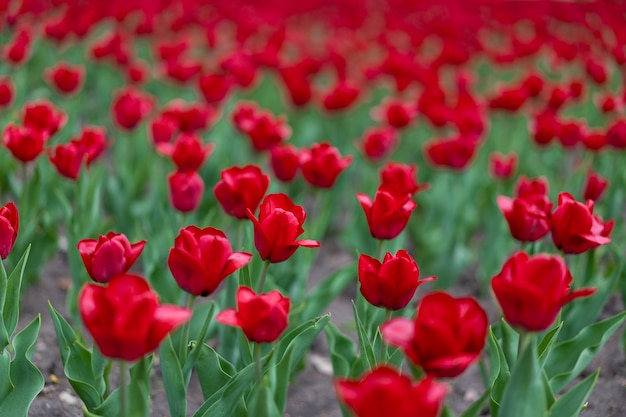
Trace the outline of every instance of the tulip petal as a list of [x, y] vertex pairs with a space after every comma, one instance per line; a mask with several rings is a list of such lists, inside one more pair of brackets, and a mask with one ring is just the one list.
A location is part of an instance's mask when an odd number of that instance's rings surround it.
[[249, 263], [252, 258], [252, 254], [244, 252], [233, 252], [229, 257], [225, 265], [221, 275], [222, 278], [226, 277], [244, 266]]
[[216, 317], [215, 320], [223, 324], [236, 327], [240, 327], [240, 323], [238, 318], [237, 313], [234, 308], [230, 308], [220, 312]]
[[381, 327], [381, 331], [384, 341], [389, 344], [404, 349], [410, 348], [414, 333], [414, 322], [407, 318], [396, 318], [384, 323]]

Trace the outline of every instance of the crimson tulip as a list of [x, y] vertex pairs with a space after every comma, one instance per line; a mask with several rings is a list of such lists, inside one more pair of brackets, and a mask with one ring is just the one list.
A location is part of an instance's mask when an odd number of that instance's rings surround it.
[[19, 214], [17, 208], [13, 202], [9, 202], [4, 206], [0, 208], [0, 259], [6, 259], [12, 250], [18, 235], [19, 227]]
[[284, 296], [278, 291], [274, 290], [267, 293], [257, 294], [251, 289], [242, 285], [237, 291], [236, 298], [237, 309], [229, 308], [220, 312], [216, 317], [217, 321], [223, 324], [236, 327], [240, 327], [248, 340], [252, 342], [261, 343], [270, 343], [276, 341], [288, 326], [288, 316], [290, 308], [290, 299]]
[[193, 171], [182, 172], [177, 170], [168, 177], [169, 195], [171, 205], [177, 210], [184, 213], [194, 211], [199, 205], [203, 195], [205, 186], [203, 180], [197, 172]]
[[594, 205], [592, 200], [588, 200], [586, 204], [578, 202], [568, 193], [563, 192], [558, 195], [558, 205], [552, 214], [551, 221], [551, 228], [552, 240], [557, 248], [567, 254], [579, 254], [610, 242], [612, 240], [608, 236], [612, 230], [613, 221], [605, 223], [597, 216], [593, 215], [593, 209]]
[[110, 232], [105, 235], [100, 235], [98, 239], [84, 239], [79, 242], [77, 247], [89, 276], [95, 281], [101, 283], [109, 282], [112, 278], [125, 273], [131, 268], [145, 247], [146, 241], [144, 240], [131, 244], [128, 239], [124, 234]]
[[343, 80], [338, 82], [335, 86], [325, 93], [322, 104], [325, 110], [331, 112], [343, 110], [349, 108], [356, 101], [360, 94], [359, 88], [355, 85], [347, 81]]
[[63, 94], [72, 94], [78, 90], [84, 78], [84, 67], [80, 65], [74, 66], [65, 62], [58, 62], [56, 65], [45, 71], [45, 80], [58, 91]]
[[626, 120], [618, 120], [607, 128], [606, 137], [607, 144], [617, 149], [622, 149], [626, 148]]
[[479, 143], [478, 138], [471, 136], [457, 136], [459, 137], [448, 139], [438, 139], [427, 142], [424, 146], [424, 151], [428, 159], [433, 165], [438, 166], [447, 167], [458, 170], [462, 170], [468, 166], [476, 151]]
[[73, 142], [70, 142], [66, 144], [60, 144], [53, 148], [49, 155], [49, 159], [59, 173], [61, 175], [69, 179], [76, 180], [78, 177], [82, 163], [85, 159], [86, 155], [84, 151], [80, 146]]
[[106, 133], [104, 128], [96, 126], [84, 126], [79, 136], [71, 140], [71, 142], [78, 146], [82, 152], [86, 155], [86, 163], [87, 167], [102, 155], [106, 147]]
[[170, 118], [161, 115], [152, 120], [150, 127], [150, 131], [151, 135], [152, 143], [157, 146], [162, 143], [169, 143], [178, 129], [178, 126], [176, 122]]
[[417, 264], [407, 251], [399, 250], [394, 256], [387, 252], [382, 262], [365, 254], [360, 254], [358, 266], [358, 275], [361, 294], [372, 305], [390, 310], [398, 310], [404, 308], [410, 302], [419, 286], [423, 283], [437, 279], [434, 277], [430, 277], [419, 280], [419, 269]]
[[243, 219], [247, 218], [246, 210], [249, 210], [254, 213], [269, 187], [270, 180], [268, 175], [263, 173], [259, 167], [254, 165], [247, 165], [243, 167], [236, 166], [222, 170], [220, 175], [221, 179], [216, 185], [213, 190], [216, 198], [226, 213], [238, 219]]
[[397, 189], [393, 186], [385, 185], [380, 185], [377, 191], [373, 202], [368, 195], [358, 193], [357, 198], [365, 213], [370, 232], [374, 238], [384, 240], [393, 239], [399, 235], [406, 226], [412, 212], [418, 206], [412, 199], [410, 194]]
[[275, 176], [279, 180], [283, 182], [290, 182], [296, 177], [300, 164], [299, 150], [294, 145], [279, 145], [271, 148], [270, 153], [270, 165]]
[[4, 143], [14, 157], [23, 163], [26, 163], [34, 160], [41, 154], [45, 143], [48, 138], [48, 132], [36, 130], [32, 128], [13, 125], [8, 125], [3, 132], [3, 139]]
[[388, 344], [399, 347], [416, 366], [420, 366], [428, 375], [440, 378], [453, 378], [464, 372], [467, 367], [478, 359], [485, 344], [488, 326], [488, 320], [487, 315], [477, 301], [469, 297], [455, 298], [445, 292], [435, 292], [425, 296], [418, 305], [417, 312], [413, 320], [406, 318], [397, 318], [387, 322], [381, 327], [382, 338]]
[[133, 130], [151, 111], [154, 105], [154, 98], [132, 86], [128, 86], [115, 94], [113, 104], [111, 108], [113, 119], [120, 128], [127, 130]]
[[507, 260], [499, 274], [492, 278], [491, 287], [506, 320], [511, 326], [532, 332], [545, 330], [551, 326], [563, 306], [576, 298], [592, 295], [597, 290], [589, 288], [570, 291], [572, 277], [563, 259], [558, 256], [541, 254], [530, 257], [525, 252], [517, 252]]
[[401, 129], [408, 126], [413, 120], [416, 114], [416, 110], [414, 105], [397, 100], [385, 99], [379, 107], [373, 109], [371, 113], [372, 119], [379, 122], [385, 123], [390, 126], [397, 129]]
[[108, 358], [135, 361], [155, 350], [167, 335], [191, 318], [192, 310], [172, 305], [160, 305], [158, 296], [150, 287], [146, 280], [136, 275], [125, 274], [114, 277], [106, 287], [90, 283], [84, 286], [79, 295], [78, 305], [83, 322], [101, 353]]
[[253, 256], [249, 253], [232, 251], [230, 243], [223, 232], [211, 227], [201, 229], [192, 225], [181, 230], [175, 241], [174, 247], [169, 251], [168, 265], [173, 276], [181, 289], [196, 296], [207, 296], [212, 294], [226, 277], [247, 264]]
[[508, 155], [504, 155], [496, 152], [491, 154], [489, 159], [490, 165], [490, 172], [493, 177], [497, 179], [504, 180], [510, 179], [515, 171], [517, 164], [517, 156], [515, 153], [511, 153]]
[[402, 193], [407, 193], [414, 195], [429, 188], [429, 184], [425, 183], [419, 184], [416, 179], [417, 166], [394, 162], [388, 162], [380, 172], [381, 185], [384, 185], [398, 189]]
[[315, 187], [322, 188], [331, 188], [335, 184], [337, 177], [352, 163], [352, 156], [350, 155], [344, 158], [341, 157], [339, 150], [327, 142], [313, 144], [310, 149], [303, 148], [300, 153], [300, 167], [304, 178], [306, 182]]
[[365, 156], [372, 161], [378, 161], [385, 158], [391, 152], [398, 142], [398, 138], [396, 130], [390, 127], [379, 127], [377, 128], [371, 128], [365, 131], [363, 138], [361, 141], [360, 146]]
[[246, 209], [247, 216], [253, 222], [255, 246], [260, 255], [261, 259], [274, 263], [283, 262], [292, 256], [299, 247], [319, 247], [320, 243], [313, 240], [296, 240], [304, 231], [302, 227], [306, 217], [306, 213], [302, 207], [294, 204], [286, 194], [271, 194], [266, 196], [260, 206], [259, 219], [255, 218], [253, 213], [250, 209]]
[[23, 126], [37, 131], [46, 132], [49, 136], [53, 136], [67, 121], [67, 115], [61, 110], [57, 108], [51, 103], [45, 100], [40, 101], [30, 102], [24, 106], [23, 121]]
[[335, 389], [340, 400], [358, 417], [378, 417], [382, 416], [405, 417], [438, 417], [442, 408], [444, 401], [449, 389], [445, 384], [441, 383], [430, 377], [425, 378], [414, 384], [408, 376], [403, 375], [396, 369], [384, 365], [375, 368], [367, 373], [358, 380], [339, 379], [335, 383]]
[[602, 195], [606, 189], [609, 183], [608, 179], [593, 171], [589, 171], [588, 173], [586, 182], [584, 187], [583, 196], [584, 200], [591, 200], [595, 201], [599, 200]]
[[217, 104], [223, 101], [227, 96], [233, 85], [233, 81], [227, 74], [212, 73], [214, 74], [205, 74], [200, 76], [198, 80], [198, 88], [207, 103], [212, 104]]
[[179, 131], [186, 133], [193, 133], [207, 128], [212, 124], [219, 114], [216, 110], [201, 103], [187, 103], [181, 100], [172, 100], [163, 110], [161, 114], [163, 117], [168, 118], [175, 123]]
[[182, 133], [176, 139], [174, 144], [167, 142], [161, 142], [156, 145], [158, 152], [172, 159], [179, 172], [197, 171], [203, 164], [213, 151], [215, 145], [211, 143], [204, 145], [201, 140], [196, 134]]
[[15, 88], [10, 78], [6, 77], [0, 77], [0, 109], [10, 106], [13, 100], [15, 93]]

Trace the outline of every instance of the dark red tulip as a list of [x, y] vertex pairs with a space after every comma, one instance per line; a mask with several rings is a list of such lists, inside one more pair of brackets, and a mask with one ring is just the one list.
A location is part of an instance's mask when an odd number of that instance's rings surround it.
[[126, 274], [115, 277], [105, 286], [90, 283], [83, 287], [79, 296], [78, 305], [83, 322], [101, 353], [108, 358], [135, 361], [154, 351], [168, 334], [191, 318], [192, 310], [172, 305], [160, 305], [158, 296], [150, 287], [146, 280], [139, 276]]
[[449, 390], [448, 386], [430, 377], [425, 378], [415, 383], [407, 376], [402, 375], [399, 371], [385, 365], [382, 365], [370, 371], [358, 380], [339, 379], [335, 383], [335, 389], [340, 400], [358, 417], [377, 417], [389, 415], [395, 417], [438, 417], [443, 406], [445, 398]]
[[292, 145], [281, 145], [270, 148], [270, 165], [274, 174], [278, 180], [285, 182], [290, 182], [296, 177], [300, 164], [300, 154], [298, 149]]
[[550, 229], [549, 219], [551, 214], [552, 204], [549, 200], [548, 195], [548, 184], [544, 178], [539, 178], [530, 180], [523, 176], [519, 180], [516, 186], [516, 194], [514, 199], [503, 196], [497, 196], [497, 203], [500, 210], [503, 214], [508, 224], [512, 237], [523, 242], [533, 242], [540, 239], [548, 233]]
[[226, 236], [222, 231], [211, 227], [201, 229], [192, 225], [180, 230], [180, 234], [176, 237], [174, 246], [170, 251], [168, 259], [168, 265], [173, 276], [180, 288], [187, 292], [196, 296], [208, 296], [215, 292], [222, 281], [231, 274], [247, 264], [253, 256], [249, 253], [239, 252], [233, 252]]
[[89, 276], [96, 282], [104, 283], [109, 281], [114, 277], [126, 273], [133, 265], [145, 247], [146, 241], [144, 240], [131, 244], [125, 235], [111, 232], [106, 235], [100, 235], [98, 239], [84, 239], [79, 242], [77, 247]]
[[321, 246], [319, 242], [311, 240], [295, 240], [305, 231], [302, 227], [306, 217], [306, 213], [302, 207], [294, 204], [286, 194], [270, 194], [265, 197], [260, 207], [258, 220], [251, 210], [247, 209], [247, 215], [254, 225], [254, 236], [255, 246], [261, 258], [272, 263], [283, 262], [292, 256], [300, 246], [312, 248]]
[[231, 308], [222, 311], [217, 315], [216, 320], [221, 323], [227, 325], [241, 328], [244, 334], [249, 341], [257, 343], [270, 343], [276, 341], [288, 326], [288, 316], [290, 308], [290, 299], [284, 296], [278, 291], [274, 290], [267, 293], [257, 294], [251, 289], [244, 286], [238, 288], [236, 297], [237, 309]]
[[49, 158], [50, 162], [55, 166], [59, 174], [69, 179], [75, 180], [78, 179], [81, 166], [84, 160], [86, 160], [86, 154], [80, 146], [73, 142], [68, 142], [70, 143], [57, 145], [50, 151]]
[[373, 109], [371, 113], [373, 120], [383, 123], [395, 128], [400, 129], [409, 125], [413, 120], [415, 118], [416, 112], [415, 106], [411, 104], [405, 103], [399, 100], [385, 99], [379, 107]]
[[531, 73], [523, 80], [522, 85], [525, 89], [529, 97], [537, 97], [541, 92], [543, 88], [545, 83], [539, 74]]
[[589, 131], [591, 132], [586, 132], [582, 138], [582, 143], [585, 148], [590, 151], [595, 152], [600, 151], [605, 148], [607, 144], [607, 140], [605, 132], [595, 131]]
[[544, 112], [537, 114], [534, 118], [531, 129], [532, 137], [535, 143], [540, 146], [548, 145], [553, 139], [560, 135], [561, 126], [556, 116], [556, 114], [551, 111], [544, 111]]
[[387, 252], [382, 262], [365, 254], [360, 254], [358, 266], [358, 276], [360, 284], [360, 291], [364, 298], [372, 305], [389, 310], [398, 310], [404, 308], [410, 302], [419, 286], [425, 282], [435, 280], [437, 277], [430, 277], [419, 280], [419, 269], [417, 264], [407, 251], [399, 250], [394, 256]]
[[576, 146], [581, 143], [586, 135], [585, 128], [582, 122], [574, 121], [560, 123], [560, 128], [556, 137], [564, 148], [572, 148]]
[[63, 94], [71, 94], [77, 91], [80, 87], [84, 78], [84, 67], [79, 65], [74, 66], [65, 62], [58, 62], [56, 65], [46, 70], [45, 75], [45, 79], [49, 84], [57, 89], [57, 91]]
[[533, 332], [546, 330], [553, 324], [560, 310], [564, 305], [577, 298], [589, 296], [595, 293], [596, 289], [588, 288], [571, 291], [572, 277], [563, 259], [557, 256], [541, 254], [531, 257], [523, 252], [517, 252], [508, 259], [499, 274], [493, 277], [491, 281], [491, 287], [506, 320], [513, 327]]
[[233, 85], [233, 80], [228, 76], [224, 74], [214, 73], [200, 75], [198, 82], [198, 88], [207, 103], [212, 104], [217, 104], [222, 102], [228, 95]]
[[497, 179], [503, 180], [507, 180], [511, 178], [515, 171], [517, 164], [517, 156], [514, 152], [507, 155], [504, 155], [496, 152], [491, 154], [489, 158], [490, 166], [490, 172], [493, 177]]
[[352, 162], [352, 156], [341, 157], [339, 150], [327, 142], [313, 144], [310, 149], [304, 148], [300, 150], [300, 166], [302, 174], [306, 182], [314, 187], [323, 188], [332, 188], [338, 177]]
[[151, 112], [154, 105], [154, 101], [153, 97], [131, 86], [129, 86], [119, 91], [115, 94], [113, 104], [111, 109], [113, 118], [116, 123], [121, 129], [132, 130]]
[[190, 212], [195, 210], [200, 203], [204, 192], [204, 181], [196, 171], [189, 171], [183, 172], [177, 171], [168, 176], [169, 196], [171, 205], [177, 210], [181, 212]]
[[170, 119], [175, 122], [179, 131], [186, 133], [193, 133], [208, 128], [214, 122], [218, 115], [218, 112], [212, 108], [200, 103], [189, 103], [179, 100], [174, 100], [165, 107], [162, 112], [162, 116]]
[[593, 171], [589, 171], [588, 173], [586, 182], [584, 187], [583, 196], [584, 200], [591, 200], [595, 201], [599, 200], [602, 195], [606, 189], [609, 183], [606, 178]]
[[42, 153], [44, 145], [48, 137], [48, 132], [36, 130], [28, 127], [22, 127], [14, 125], [8, 125], [5, 129], [3, 135], [3, 142], [16, 159], [23, 163], [26, 163], [34, 160]]
[[226, 213], [238, 219], [247, 219], [247, 209], [254, 213], [265, 195], [269, 187], [269, 176], [263, 173], [258, 166], [250, 165], [242, 167], [235, 166], [221, 171], [221, 179], [216, 185], [213, 190], [216, 198]]
[[361, 91], [354, 85], [346, 81], [340, 81], [326, 93], [323, 98], [323, 107], [328, 111], [340, 111], [349, 108], [357, 99]]
[[23, 125], [26, 127], [43, 132], [47, 133], [49, 137], [54, 135], [60, 128], [64, 126], [67, 120], [67, 115], [61, 110], [57, 108], [51, 103], [45, 100], [41, 100], [27, 103], [24, 108], [23, 119]]
[[477, 138], [473, 136], [459, 136], [459, 137], [448, 139], [438, 139], [427, 142], [424, 146], [424, 151], [429, 161], [436, 166], [446, 167], [457, 170], [462, 170], [466, 168], [471, 161], [477, 149], [479, 142]]
[[607, 144], [617, 149], [626, 149], [626, 120], [619, 119], [609, 127], [606, 133], [606, 138]]
[[427, 190], [429, 188], [429, 184], [425, 183], [421, 184], [416, 181], [417, 166], [394, 162], [388, 162], [380, 172], [380, 177], [381, 185], [398, 189], [401, 194], [407, 193], [413, 195], [419, 192]]
[[16, 206], [13, 202], [9, 202], [4, 206], [0, 208], [0, 259], [6, 259], [11, 252], [13, 248], [18, 235], [19, 227], [19, 213]]
[[3, 49], [3, 56], [7, 63], [18, 65], [24, 63], [28, 58], [31, 49], [32, 37], [29, 31], [24, 29], [20, 29], [22, 30], [16, 31], [12, 39]]
[[388, 156], [394, 149], [398, 141], [398, 137], [395, 128], [389, 127], [374, 127], [366, 130], [360, 143], [360, 146], [365, 156], [372, 161], [378, 161]]
[[308, 70], [302, 65], [292, 65], [294, 66], [281, 67], [279, 70], [279, 74], [288, 94], [292, 104], [299, 107], [308, 104], [312, 97], [312, 92], [311, 83], [308, 78]]
[[102, 155], [106, 147], [106, 133], [104, 128], [96, 126], [84, 126], [79, 136], [73, 139], [72, 138], [72, 143], [76, 144], [86, 156], [86, 165], [89, 166]]
[[151, 122], [150, 129], [152, 143], [157, 146], [162, 143], [168, 143], [173, 139], [174, 135], [178, 130], [178, 125], [175, 121], [168, 117], [162, 116], [164, 115], [160, 115]]
[[522, 107], [529, 97], [527, 89], [523, 87], [516, 87], [514, 88], [502, 89], [489, 99], [489, 108], [494, 109], [503, 110], [511, 112], [516, 112]]
[[411, 194], [403, 192], [393, 186], [381, 185], [377, 190], [374, 201], [367, 195], [358, 193], [357, 198], [365, 213], [370, 232], [374, 238], [384, 240], [393, 239], [399, 235], [404, 229], [408, 222], [412, 212], [418, 206], [412, 199]]
[[176, 166], [178, 171], [182, 172], [195, 171], [199, 170], [213, 150], [215, 145], [211, 143], [204, 145], [201, 140], [197, 135], [188, 133], [181, 133], [176, 139], [175, 143], [163, 142], [157, 144], [157, 149], [161, 154], [170, 157]]
[[421, 367], [427, 375], [439, 378], [452, 378], [462, 374], [469, 365], [478, 360], [485, 344], [488, 326], [488, 319], [485, 312], [477, 301], [469, 297], [455, 298], [444, 292], [436, 292], [426, 295], [420, 302], [414, 319], [402, 318], [397, 318], [387, 322], [381, 327], [382, 338], [388, 344], [399, 347], [411, 361], [415, 365]]
[[0, 110], [11, 105], [15, 93], [15, 89], [13, 83], [10, 78], [4, 77], [0, 77]]

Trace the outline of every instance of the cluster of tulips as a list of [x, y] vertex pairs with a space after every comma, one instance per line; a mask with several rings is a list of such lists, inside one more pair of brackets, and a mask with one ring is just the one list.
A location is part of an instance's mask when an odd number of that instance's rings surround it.
[[[503, 3], [447, 0], [443, 2], [286, 0], [258, 2], [231, 0], [164, 2], [128, 0], [44, 2], [0, 0], [0, 199], [0, 314], [0, 374], [0, 415], [24, 416], [45, 382], [31, 358], [40, 325], [39, 317], [17, 333], [20, 294], [55, 254], [65, 250], [72, 281], [63, 315], [50, 305], [66, 378], [82, 401], [84, 416], [149, 416], [153, 361], [157, 354], [171, 416], [187, 416], [187, 393], [192, 375], [198, 379], [204, 401], [193, 416], [277, 416], [285, 414], [288, 388], [316, 337], [324, 331], [334, 374], [334, 385], [344, 416], [455, 416], [446, 403], [450, 382], [474, 365], [480, 368], [484, 389], [461, 417], [478, 416], [487, 407], [492, 417], [574, 417], [583, 410], [599, 375], [579, 376], [626, 318], [625, 311], [599, 321], [604, 307], [617, 288], [625, 292], [623, 207], [626, 179], [620, 170], [626, 147], [624, 5], [612, 1]], [[358, 258], [311, 287], [308, 275], [326, 259], [313, 249], [331, 242]], [[500, 318], [489, 317], [476, 293], [454, 297], [450, 291], [462, 274], [473, 274], [483, 296], [490, 292], [499, 306]], [[330, 319], [327, 306], [358, 280], [351, 327]], [[110, 377], [113, 360], [119, 362], [115, 387]]]

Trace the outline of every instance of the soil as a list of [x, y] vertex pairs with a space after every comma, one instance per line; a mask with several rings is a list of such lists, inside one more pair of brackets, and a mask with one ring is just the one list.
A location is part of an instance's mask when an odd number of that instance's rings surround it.
[[[65, 312], [65, 298], [70, 280], [68, 267], [64, 254], [59, 254], [43, 271], [40, 281], [26, 288], [22, 303], [20, 329], [38, 314], [42, 316], [42, 326], [33, 360], [44, 375], [46, 383], [42, 392], [34, 401], [29, 413], [30, 417], [82, 417], [81, 403], [64, 376], [55, 333], [47, 307], [48, 300], [61, 312]], [[340, 417], [341, 413], [333, 388], [332, 373], [324, 336], [320, 335], [313, 345], [308, 357], [306, 369], [298, 375], [290, 390], [285, 417]], [[585, 417], [616, 417], [626, 415], [626, 367], [625, 356], [620, 343], [622, 330], [614, 334], [588, 368], [587, 374], [601, 367], [599, 380], [589, 399], [587, 408], [581, 415]], [[457, 416], [482, 394], [482, 384], [478, 368], [474, 366], [467, 370], [462, 376], [451, 382], [451, 391], [446, 402]], [[337, 244], [330, 243], [322, 246], [311, 275], [311, 286], [351, 261], [351, 255], [341, 251]], [[334, 323], [340, 326], [350, 323], [352, 319], [351, 300], [356, 292], [356, 286], [349, 286], [339, 298], [333, 301], [329, 308]], [[152, 417], [166, 417], [168, 409], [157, 366], [154, 373]], [[203, 401], [199, 387], [192, 380], [188, 396], [189, 415], [193, 414]], [[469, 277], [465, 277], [452, 292], [457, 294], [472, 295], [478, 294], [477, 283]], [[606, 307], [605, 316], [612, 315], [624, 309], [620, 297], [613, 297]], [[490, 299], [481, 299], [481, 303], [494, 319], [497, 311]], [[481, 415], [488, 416], [488, 409]]]

